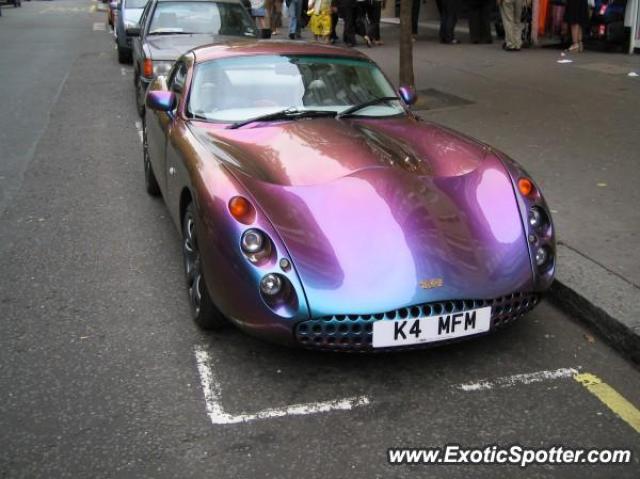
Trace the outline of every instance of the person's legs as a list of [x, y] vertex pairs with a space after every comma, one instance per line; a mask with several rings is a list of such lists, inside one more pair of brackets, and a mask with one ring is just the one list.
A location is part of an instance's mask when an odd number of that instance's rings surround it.
[[479, 16], [480, 40], [481, 43], [492, 43], [491, 24], [491, 11], [493, 4], [491, 0], [486, 0], [482, 2], [481, 7], [479, 11]]
[[449, 0], [440, 0], [439, 4], [440, 8], [440, 20], [439, 37], [441, 42], [446, 42], [450, 41], [447, 35], [447, 30], [449, 10]]
[[296, 33], [299, 29], [300, 17], [301, 0], [292, 0], [286, 5], [288, 6], [289, 22], [289, 36], [291, 39], [295, 38]]
[[448, 18], [447, 29], [448, 37], [450, 38], [450, 42], [457, 41], [455, 35], [455, 28], [457, 23], [458, 15], [460, 8], [460, 0], [449, 0], [449, 5]]
[[522, 24], [521, 20], [522, 18], [523, 0], [513, 0], [513, 13], [514, 19], [513, 30], [515, 48], [519, 50], [522, 46]]
[[381, 43], [380, 32], [380, 22], [381, 18], [382, 2], [378, 0], [373, 0], [369, 12], [370, 17], [369, 20], [369, 37], [377, 43]]
[[468, 16], [469, 27], [470, 37], [471, 42], [475, 44], [481, 42], [482, 33], [481, 30], [481, 23], [480, 19], [481, 15], [481, 8], [479, 4], [474, 2], [469, 5]]
[[514, 23], [513, 16], [514, 15], [513, 0], [502, 0], [500, 4], [500, 11], [502, 19], [504, 29], [505, 33], [505, 44], [507, 49], [515, 49], [515, 42], [513, 36], [514, 29], [513, 24]]
[[346, 0], [343, 7], [344, 23], [343, 39], [344, 43], [351, 47], [355, 45], [356, 26], [355, 28], [356, 18], [356, 4], [355, 0]]

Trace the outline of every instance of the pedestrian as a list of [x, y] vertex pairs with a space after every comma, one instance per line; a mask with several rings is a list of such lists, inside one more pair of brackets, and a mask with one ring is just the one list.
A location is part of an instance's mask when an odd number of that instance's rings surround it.
[[278, 28], [282, 28], [282, 6], [283, 0], [272, 0], [270, 7], [270, 16], [272, 35], [279, 35]]
[[380, 29], [381, 13], [386, 4], [385, 0], [369, 0], [370, 6], [367, 13], [368, 17], [368, 36], [374, 44], [379, 46], [385, 43], [381, 40]]
[[331, 32], [331, 0], [310, 0], [308, 13], [310, 17], [309, 25], [311, 30], [314, 35], [315, 40], [324, 43], [329, 43]]
[[360, 12], [359, 11], [360, 22], [362, 22], [363, 27], [366, 31], [365, 40], [368, 44], [372, 42], [377, 45], [381, 45], [382, 43], [380, 39], [380, 23], [382, 7], [382, 0], [359, 0], [358, 4]]
[[356, 26], [355, 31], [357, 35], [362, 36], [367, 46], [370, 47], [372, 46], [372, 41], [369, 35], [369, 24], [370, 26], [369, 17], [369, 11], [371, 7], [371, 0], [357, 0], [356, 17]]
[[460, 7], [460, 0], [440, 0], [440, 28], [439, 32], [440, 42], [446, 44], [458, 44], [459, 42], [455, 36], [455, 28]]
[[339, 21], [339, 4], [338, 0], [331, 0], [331, 21], [330, 44], [334, 44], [338, 41], [338, 37], [336, 31], [337, 25]]
[[345, 44], [350, 47], [354, 47], [356, 44], [356, 35], [363, 37], [367, 46], [371, 47], [372, 43], [367, 33], [366, 18], [363, 7], [361, 5], [364, 0], [341, 0], [341, 7], [344, 23], [343, 39]]
[[523, 0], [497, 0], [500, 8], [501, 16], [505, 33], [505, 40], [503, 47], [507, 52], [520, 51], [522, 44], [522, 25], [521, 20], [523, 5]]
[[587, 0], [567, 0], [564, 15], [564, 20], [570, 28], [572, 41], [571, 46], [565, 51], [570, 52], [581, 52], [584, 50], [582, 40], [583, 27], [588, 24], [589, 19], [588, 14], [588, 7]]
[[468, 9], [469, 21], [470, 39], [473, 44], [488, 44], [492, 43], [490, 19], [493, 4], [493, 0], [468, 0]]
[[251, 6], [251, 15], [255, 22], [256, 26], [260, 31], [260, 36], [261, 38], [265, 29], [266, 25], [265, 16], [266, 18], [265, 0], [250, 0]]
[[302, 27], [301, 22], [302, 4], [303, 0], [286, 0], [286, 4], [289, 18], [289, 39], [293, 40], [299, 38]]

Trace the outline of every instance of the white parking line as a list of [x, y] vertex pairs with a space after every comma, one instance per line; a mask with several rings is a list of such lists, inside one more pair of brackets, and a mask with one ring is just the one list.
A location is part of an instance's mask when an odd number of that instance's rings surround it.
[[245, 423], [257, 420], [296, 415], [307, 415], [340, 410], [344, 411], [370, 404], [369, 398], [360, 396], [331, 401], [297, 404], [281, 408], [270, 408], [251, 414], [242, 414], [236, 415], [225, 412], [221, 404], [221, 387], [214, 374], [209, 353], [203, 348], [196, 345], [195, 352], [196, 361], [204, 394], [207, 412], [212, 424], [230, 424]]
[[143, 143], [144, 140], [142, 126], [142, 122], [140, 121], [136, 121], [135, 124], [136, 129], [141, 143]]
[[106, 30], [106, 26], [105, 23], [101, 22], [97, 22], [93, 23], [93, 31], [104, 31]]
[[545, 370], [531, 373], [519, 374], [497, 378], [492, 380], [481, 380], [477, 382], [456, 385], [455, 388], [465, 391], [475, 391], [492, 389], [497, 388], [505, 388], [514, 386], [517, 384], [528, 384], [550, 380], [573, 377], [580, 372], [573, 368], [562, 368], [555, 370]]

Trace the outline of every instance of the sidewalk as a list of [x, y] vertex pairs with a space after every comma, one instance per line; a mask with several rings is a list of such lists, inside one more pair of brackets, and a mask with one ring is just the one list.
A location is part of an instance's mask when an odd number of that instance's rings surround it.
[[[499, 41], [489, 45], [471, 45], [463, 24], [457, 33], [462, 45], [440, 45], [435, 29], [423, 28], [414, 47], [414, 64], [417, 87], [423, 96], [416, 108], [421, 116], [469, 134], [504, 151], [521, 163], [540, 184], [551, 208], [559, 240], [558, 286], [553, 289], [553, 297], [588, 321], [610, 341], [638, 362], [640, 357], [640, 77], [627, 76], [632, 72], [640, 74], [640, 55], [588, 52], [564, 57], [559, 50], [537, 48], [514, 53], [502, 52]], [[362, 50], [380, 64], [393, 81], [397, 83], [398, 61], [398, 26], [384, 24], [382, 31], [386, 46]]]

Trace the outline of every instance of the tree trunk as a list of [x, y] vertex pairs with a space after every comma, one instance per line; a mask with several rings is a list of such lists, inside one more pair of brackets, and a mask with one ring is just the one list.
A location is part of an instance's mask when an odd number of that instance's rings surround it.
[[415, 87], [413, 63], [413, 45], [411, 25], [412, 0], [400, 0], [400, 50], [399, 73], [400, 85]]

